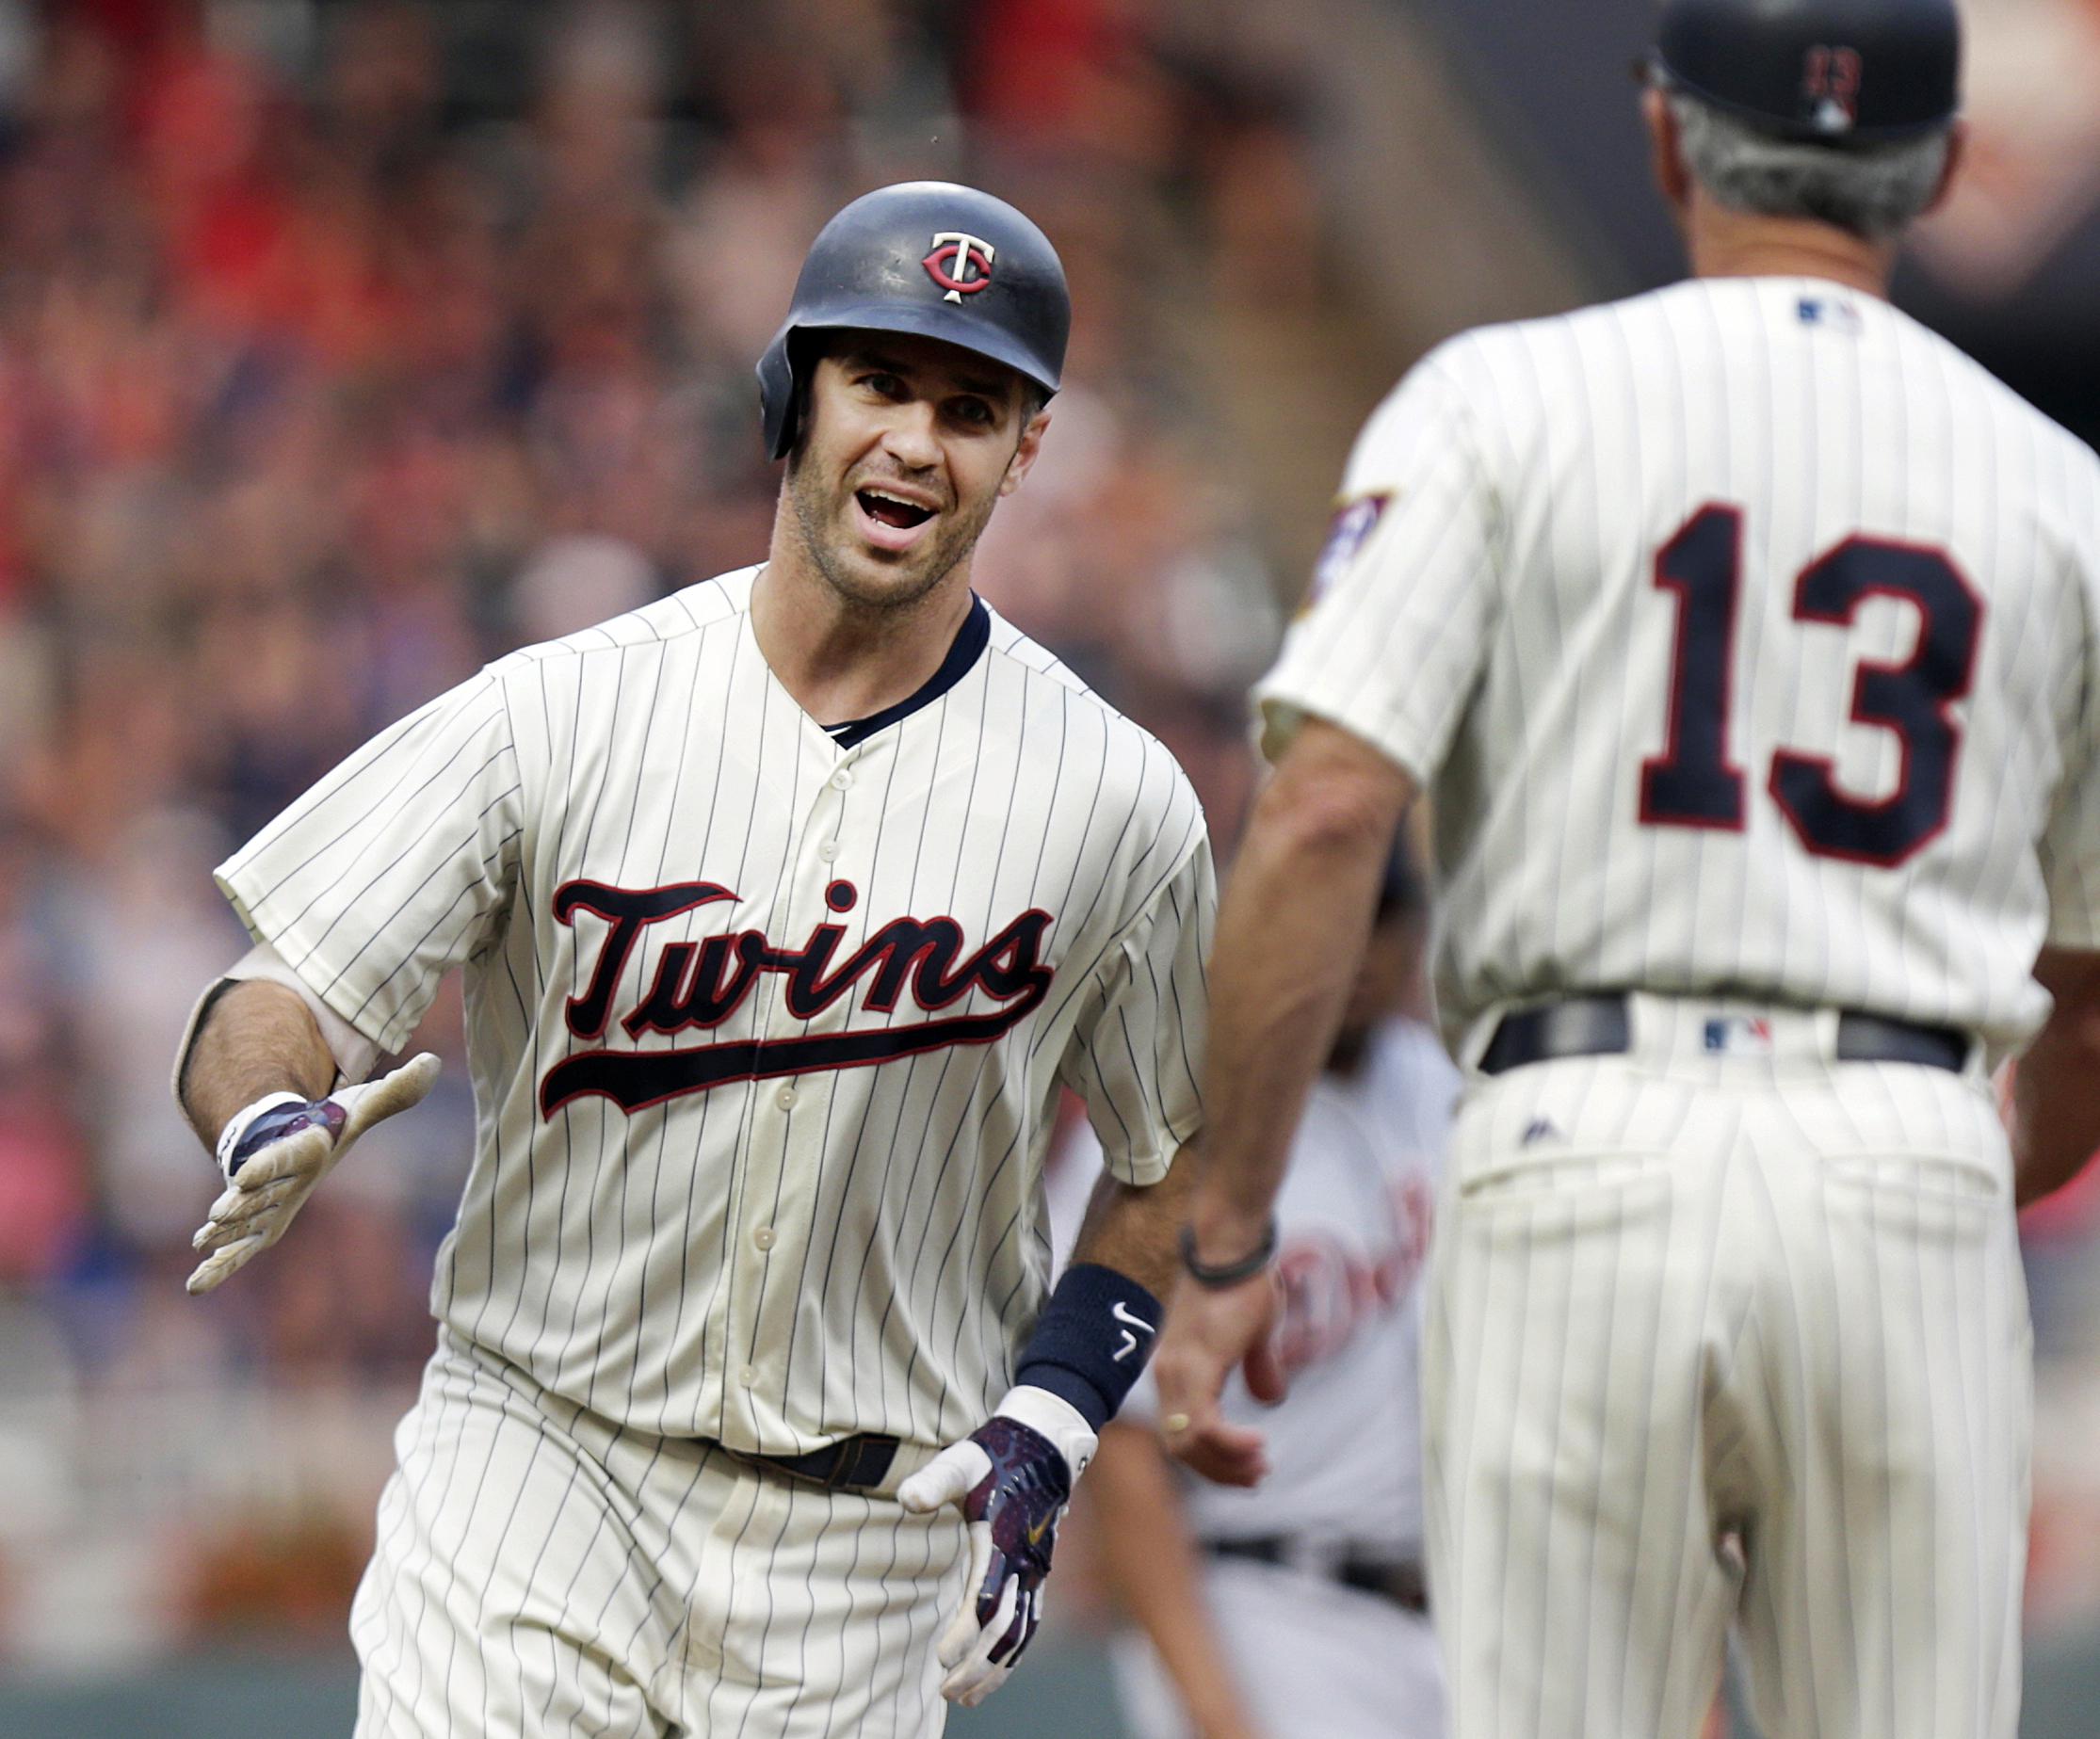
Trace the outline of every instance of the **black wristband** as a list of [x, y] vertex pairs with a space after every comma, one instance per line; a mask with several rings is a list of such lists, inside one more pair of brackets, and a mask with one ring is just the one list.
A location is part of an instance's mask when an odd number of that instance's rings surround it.
[[1228, 1264], [1205, 1264], [1198, 1254], [1193, 1225], [1183, 1225], [1180, 1235], [1180, 1250], [1184, 1268], [1197, 1283], [1208, 1289], [1222, 1290], [1238, 1284], [1264, 1270], [1275, 1253], [1278, 1241], [1277, 1224], [1272, 1215], [1257, 1248], [1246, 1256]]
[[1049, 1391], [1071, 1404], [1097, 1434], [1120, 1407], [1150, 1357], [1164, 1312], [1158, 1300], [1143, 1286], [1118, 1271], [1097, 1264], [1080, 1264], [1070, 1267], [1058, 1281], [1017, 1362], [1014, 1380]]

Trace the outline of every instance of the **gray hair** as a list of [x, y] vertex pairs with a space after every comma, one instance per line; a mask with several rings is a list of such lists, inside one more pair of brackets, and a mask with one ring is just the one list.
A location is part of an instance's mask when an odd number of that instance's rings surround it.
[[1720, 205], [1754, 215], [1814, 219], [1877, 242], [1895, 236], [1926, 210], [1942, 182], [1951, 137], [1947, 127], [1892, 143], [1839, 148], [1772, 137], [1679, 89], [1668, 92], [1686, 163], [1696, 179]]

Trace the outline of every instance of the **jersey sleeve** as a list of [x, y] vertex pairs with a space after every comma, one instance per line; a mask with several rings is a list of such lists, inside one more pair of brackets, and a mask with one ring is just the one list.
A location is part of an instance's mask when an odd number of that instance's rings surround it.
[[1085, 1101], [1107, 1171], [1123, 1183], [1142, 1186], [1157, 1182], [1200, 1126], [1199, 1083], [1208, 1011], [1203, 972], [1215, 916], [1216, 888], [1210, 850], [1191, 793], [1185, 801], [1194, 813], [1194, 842], [1113, 946], [1104, 968], [1102, 995], [1091, 1018], [1079, 1022], [1060, 1069], [1060, 1079]]
[[2100, 950], [2100, 464], [2083, 451], [2081, 470], [2092, 485], [2086, 492], [2089, 519], [2072, 543], [2084, 610], [2084, 659], [2076, 727], [2067, 749], [2063, 778], [2038, 849], [2050, 910], [2045, 940], [2053, 946], [2080, 951]]
[[523, 818], [521, 778], [500, 677], [487, 670], [396, 723], [325, 777], [215, 872], [218, 884], [256, 942], [270, 943], [315, 995], [383, 1052], [401, 1049], [435, 995], [443, 972], [477, 952], [504, 907], [517, 867]]
[[2100, 749], [2089, 733], [2074, 764], [2064, 769], [2064, 784], [2056, 796], [2056, 807], [2042, 839], [2042, 876], [2049, 899], [2048, 946], [2100, 950]]
[[2089, 697], [2083, 730], [2039, 850], [2049, 907], [2046, 939], [2051, 946], [2082, 951], [2100, 950], [2100, 722], [2091, 717], [2096, 697]]
[[1494, 555], [1498, 510], [1478, 447], [1465, 395], [1450, 369], [1448, 346], [1419, 363], [1366, 424], [1349, 462], [1335, 517], [1306, 603], [1273, 668], [1255, 689], [1264, 752], [1278, 757], [1305, 716], [1318, 717], [1361, 737], [1427, 784], [1443, 758], [1481, 665], [1497, 603]]

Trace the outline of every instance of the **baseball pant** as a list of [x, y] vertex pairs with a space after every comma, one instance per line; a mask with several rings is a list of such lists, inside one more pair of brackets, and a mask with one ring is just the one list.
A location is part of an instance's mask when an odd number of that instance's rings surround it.
[[934, 1642], [960, 1596], [967, 1562], [965, 1528], [954, 1512], [913, 1518], [888, 1498], [831, 1490], [749, 1468], [706, 1443], [638, 1434], [542, 1391], [513, 1367], [443, 1329], [417, 1404], [397, 1430], [398, 1467], [380, 1501], [376, 1553], [357, 1593], [350, 1628], [363, 1668], [357, 1731], [361, 1739], [523, 1739], [542, 1735], [748, 1735], [748, 1739], [939, 1734], [945, 1723]]
[[[1440, 1739], [1445, 1731], [1443, 1680], [1435, 1635], [1427, 1619], [1382, 1598], [1283, 1566], [1216, 1561], [1204, 1570], [1204, 1593], [1227, 1659], [1232, 1661], [1253, 1729], [1267, 1739]], [[1112, 1666], [1125, 1724], [1136, 1739], [1197, 1739], [1171, 1680], [1141, 1634], [1121, 1633], [1112, 1645]]]
[[1446, 1650], [1457, 1739], [1677, 1739], [1696, 1733], [1713, 1697], [1728, 1626], [1738, 1625], [1754, 1713], [1769, 1739], [2011, 1739], [2016, 1724], [2031, 1403], [2029, 1331], [2014, 1228], [2007, 1142], [1982, 1072], [1831, 1061], [1835, 1016], [1731, 1009], [1637, 996], [1630, 1055], [1542, 1062], [1473, 1082], [1461, 1108], [1429, 1282], [1425, 1335], [1428, 1514], [1432, 1601]]

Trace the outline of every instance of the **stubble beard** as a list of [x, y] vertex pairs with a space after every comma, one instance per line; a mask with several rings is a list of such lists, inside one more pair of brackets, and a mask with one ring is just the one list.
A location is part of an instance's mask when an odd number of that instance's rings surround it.
[[[915, 552], [907, 561], [891, 564], [868, 556], [856, 563], [845, 546], [851, 534], [844, 529], [852, 491], [831, 494], [813, 475], [800, 448], [790, 456], [787, 477], [788, 493], [803, 546], [815, 570], [833, 593], [856, 610], [883, 615], [918, 606], [969, 556], [988, 523], [998, 498], [995, 492], [966, 518], [953, 508], [943, 516], [946, 521], [923, 551]], [[884, 576], [875, 580], [856, 569], [864, 566]]]

